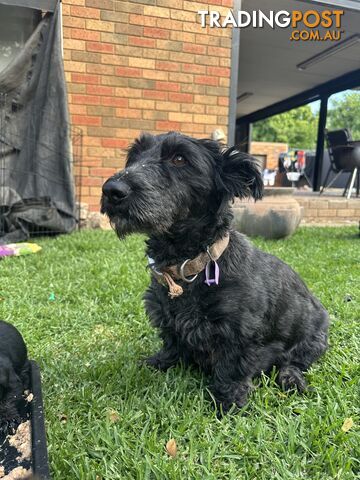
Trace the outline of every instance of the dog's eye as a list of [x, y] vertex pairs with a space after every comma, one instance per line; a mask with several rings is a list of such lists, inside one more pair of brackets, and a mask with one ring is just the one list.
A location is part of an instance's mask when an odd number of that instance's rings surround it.
[[182, 166], [186, 164], [186, 162], [185, 158], [181, 155], [174, 155], [176, 156], [172, 157], [171, 162], [174, 166], [178, 167]]

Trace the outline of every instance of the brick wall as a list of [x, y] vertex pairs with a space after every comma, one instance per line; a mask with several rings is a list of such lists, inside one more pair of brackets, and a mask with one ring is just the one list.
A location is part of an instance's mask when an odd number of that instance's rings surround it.
[[358, 225], [360, 221], [360, 199], [356, 198], [348, 199], [341, 197], [342, 191], [340, 188], [338, 192], [339, 197], [334, 196], [327, 196], [324, 194], [320, 197], [313, 194], [310, 196], [303, 195], [299, 192], [295, 197], [298, 202], [304, 209], [302, 224], [309, 225]]
[[200, 0], [196, 2], [184, 0], [63, 0], [64, 62], [69, 95], [69, 106], [73, 125], [82, 127], [84, 133], [83, 186], [83, 201], [89, 204], [90, 210], [98, 210], [101, 185], [105, 179], [124, 164], [124, 149], [141, 131], [162, 132], [175, 130], [198, 137], [209, 136], [215, 128], [222, 128], [227, 135], [230, 74], [231, 40], [231, 29], [202, 29], [196, 11], [214, 9], [225, 12], [232, 7], [233, 0]]
[[288, 151], [288, 145], [284, 143], [264, 142], [258, 142], [252, 141], [250, 147], [250, 153], [254, 155], [266, 155], [266, 168], [271, 169], [276, 169], [278, 166], [278, 160], [280, 153], [284, 153]]

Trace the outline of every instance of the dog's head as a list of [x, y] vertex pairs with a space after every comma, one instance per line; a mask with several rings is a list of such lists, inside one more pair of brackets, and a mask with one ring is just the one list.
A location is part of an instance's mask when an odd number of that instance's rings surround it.
[[217, 142], [210, 140], [199, 140], [174, 132], [155, 136], [148, 134], [141, 135], [129, 149], [125, 169], [112, 176], [104, 183], [101, 204], [101, 212], [106, 213], [119, 236], [135, 232], [151, 234], [160, 234], [168, 232], [175, 223], [190, 218], [200, 218], [207, 214], [210, 209], [215, 211], [235, 197], [251, 197], [258, 199], [262, 197], [263, 185], [260, 170], [255, 159], [239, 151], [234, 147], [227, 149]]

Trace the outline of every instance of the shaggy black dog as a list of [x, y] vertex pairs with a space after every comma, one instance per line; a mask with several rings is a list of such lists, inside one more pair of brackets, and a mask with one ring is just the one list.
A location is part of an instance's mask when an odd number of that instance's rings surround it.
[[27, 357], [27, 350], [23, 338], [16, 328], [12, 325], [0, 320], [0, 429], [6, 430], [10, 427], [15, 427], [20, 420], [18, 409], [18, 404], [22, 397], [23, 392], [29, 385], [29, 363]]
[[[302, 373], [327, 349], [328, 314], [294, 271], [277, 258], [257, 249], [242, 235], [231, 229], [232, 216], [229, 204], [233, 197], [261, 199], [263, 186], [260, 171], [254, 159], [232, 147], [226, 150], [216, 142], [209, 140], [198, 140], [173, 132], [156, 136], [144, 134], [129, 149], [126, 168], [107, 180], [104, 184], [101, 211], [107, 214], [119, 238], [136, 231], [148, 234], [147, 249], [153, 273], [151, 284], [145, 295], [146, 309], [153, 325], [159, 329], [164, 348], [147, 360], [148, 364], [163, 371], [181, 361], [185, 364], [195, 364], [211, 376], [211, 391], [224, 412], [234, 404], [241, 407], [246, 403], [253, 377], [276, 366], [278, 370], [278, 382], [286, 389], [306, 390], [306, 382]], [[229, 241], [217, 262], [219, 269], [219, 281], [205, 282], [209, 276], [215, 277], [216, 263], [210, 259], [210, 249], [226, 245], [228, 237]], [[187, 259], [197, 259], [197, 268], [190, 277], [180, 268]], [[206, 274], [204, 268], [207, 261], [210, 272]]]

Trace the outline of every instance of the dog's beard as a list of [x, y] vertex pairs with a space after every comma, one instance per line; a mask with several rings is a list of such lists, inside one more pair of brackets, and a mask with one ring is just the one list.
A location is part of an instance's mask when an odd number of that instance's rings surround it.
[[160, 235], [169, 231], [173, 223], [173, 219], [169, 216], [165, 217], [161, 217], [158, 212], [156, 213], [148, 209], [145, 211], [132, 209], [121, 214], [108, 215], [110, 220], [110, 224], [120, 239], [134, 233], [138, 233], [145, 234], [149, 236], [154, 235]]

